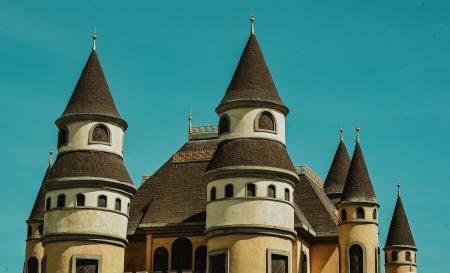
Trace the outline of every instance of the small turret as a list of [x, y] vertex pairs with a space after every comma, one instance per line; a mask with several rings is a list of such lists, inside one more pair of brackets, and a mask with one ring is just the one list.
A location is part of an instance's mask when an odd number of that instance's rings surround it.
[[355, 148], [343, 191], [341, 200], [337, 206], [339, 213], [339, 233], [340, 259], [340, 272], [355, 272], [380, 273], [379, 258], [380, 250], [378, 236], [378, 209], [379, 207], [366, 165], [360, 144], [359, 127], [356, 130], [357, 135]]
[[417, 271], [416, 256], [417, 249], [415, 243], [409, 224], [400, 194], [400, 183], [398, 183], [397, 199], [391, 222], [385, 246], [384, 250], [385, 254], [385, 273], [402, 273], [415, 272]]
[[341, 200], [344, 187], [351, 161], [346, 147], [344, 142], [343, 133], [343, 129], [340, 129], [340, 141], [327, 176], [324, 184], [324, 188], [325, 192], [329, 198], [335, 205]]

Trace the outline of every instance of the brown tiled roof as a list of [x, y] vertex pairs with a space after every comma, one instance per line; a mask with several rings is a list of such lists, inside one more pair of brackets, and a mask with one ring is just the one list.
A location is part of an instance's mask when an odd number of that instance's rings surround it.
[[48, 166], [48, 167], [45, 174], [43, 179], [37, 196], [28, 220], [43, 220], [45, 208], [45, 193], [43, 188], [42, 185], [46, 180], [50, 172], [51, 166]]
[[278, 142], [273, 140], [253, 138], [242, 138], [238, 139], [234, 139], [220, 142], [217, 149], [207, 168], [208, 171], [225, 167], [236, 166], [256, 166], [277, 168], [287, 170], [295, 173], [295, 169], [284, 145]]
[[[334, 212], [335, 208], [322, 189], [321, 189], [305, 175], [299, 175], [299, 182], [296, 186], [294, 193], [294, 202], [303, 213], [312, 227], [319, 237], [322, 235], [338, 235], [338, 225], [337, 218]], [[296, 223], [298, 221], [296, 216]]]
[[197, 140], [189, 141], [178, 150], [173, 156], [139, 187], [131, 203], [129, 224], [128, 229], [128, 234], [135, 234], [139, 224], [158, 223], [164, 223], [168, 224], [193, 222], [204, 223], [206, 216], [206, 183], [202, 178], [208, 164], [217, 146], [217, 139], [211, 139], [207, 140]]
[[121, 157], [112, 153], [97, 151], [76, 151], [59, 154], [49, 174], [48, 179], [71, 177], [84, 177], [82, 176], [96, 177], [114, 179], [126, 183], [133, 184], [131, 179]]
[[344, 187], [351, 161], [345, 145], [343, 141], [340, 141], [330, 168], [324, 184], [324, 189], [326, 193], [342, 193], [344, 188]]
[[225, 95], [215, 111], [221, 112], [232, 104], [238, 103], [242, 105], [247, 104], [252, 106], [257, 105], [263, 105], [267, 103], [283, 112], [287, 113], [288, 111], [287, 107], [285, 106], [280, 97], [273, 81], [261, 50], [255, 35], [250, 35], [237, 67]]
[[343, 192], [342, 202], [349, 202], [356, 201], [377, 202], [376, 196], [374, 191], [368, 171], [365, 162], [362, 150], [359, 143], [357, 143], [354, 152], [348, 173]]
[[415, 247], [415, 243], [409, 224], [405, 210], [400, 197], [398, 197], [392, 218], [387, 238], [386, 242], [385, 247], [394, 246], [410, 246]]
[[97, 56], [96, 51], [92, 51], [87, 61], [76, 86], [62, 116], [63, 117], [79, 114], [97, 114], [121, 119], [116, 107], [103, 72], [102, 67]]

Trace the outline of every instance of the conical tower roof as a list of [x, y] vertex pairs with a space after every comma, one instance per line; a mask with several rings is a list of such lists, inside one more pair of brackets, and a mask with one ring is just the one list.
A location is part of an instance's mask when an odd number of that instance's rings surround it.
[[252, 31], [242, 54], [238, 65], [224, 97], [216, 109], [216, 112], [220, 113], [230, 108], [238, 106], [247, 106], [268, 107], [276, 109], [286, 114], [288, 113], [288, 109], [281, 100], [266, 63], [262, 52], [253, 30], [252, 24]]
[[342, 193], [344, 188], [345, 183], [350, 165], [351, 162], [350, 157], [342, 137], [342, 129], [341, 132], [341, 138], [337, 149], [330, 168], [324, 184], [324, 189], [327, 194]]
[[365, 162], [362, 150], [359, 141], [359, 129], [357, 129], [358, 133], [357, 141], [348, 173], [343, 191], [343, 194], [341, 202], [372, 202], [377, 203], [376, 197], [371, 181]]
[[93, 115], [113, 120], [115, 121], [124, 127], [126, 127], [126, 122], [123, 120], [118, 112], [104, 74], [96, 51], [95, 46], [90, 54], [70, 99], [62, 115], [59, 120], [70, 118], [79, 118], [83, 116], [91, 116]]
[[409, 224], [405, 210], [400, 196], [398, 196], [391, 222], [386, 242], [385, 247], [396, 246], [408, 246], [415, 247], [415, 243]]
[[51, 167], [50, 163], [46, 171], [41, 184], [38, 194], [36, 198], [28, 220], [28, 222], [33, 221], [43, 221], [45, 208], [45, 193], [43, 187], [44, 184], [50, 172]]

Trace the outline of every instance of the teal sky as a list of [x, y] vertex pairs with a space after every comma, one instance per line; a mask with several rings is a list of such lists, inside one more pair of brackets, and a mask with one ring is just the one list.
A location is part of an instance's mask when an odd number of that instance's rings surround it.
[[90, 51], [92, 27], [97, 26], [97, 50], [119, 111], [129, 124], [126, 134], [125, 161], [136, 185], [140, 185], [140, 176], [151, 174], [187, 140], [187, 110], [192, 106], [195, 125], [217, 123], [214, 109], [223, 96], [248, 36], [250, 11], [254, 8], [256, 17], [256, 34], [280, 94], [291, 111], [287, 119], [287, 140], [289, 153], [296, 164], [307, 164], [324, 179], [338, 143], [338, 129], [343, 126], [348, 152], [353, 153], [355, 124], [361, 125], [361, 142], [371, 177], [380, 203], [380, 245], [384, 245], [396, 195], [396, 179], [401, 178], [402, 196], [418, 248], [419, 272], [448, 273], [448, 247], [450, 243], [450, 176], [449, 172], [450, 160], [450, 0], [399, 0], [359, 1], [353, 0], [233, 1], [82, 1], [1, 1], [0, 5], [0, 114], [3, 118], [0, 146], [2, 172], [0, 205], [3, 209], [0, 231], [3, 235], [0, 247], [0, 272], [22, 272], [27, 219], [46, 168], [49, 146], [55, 147], [57, 132], [54, 122], [63, 111]]

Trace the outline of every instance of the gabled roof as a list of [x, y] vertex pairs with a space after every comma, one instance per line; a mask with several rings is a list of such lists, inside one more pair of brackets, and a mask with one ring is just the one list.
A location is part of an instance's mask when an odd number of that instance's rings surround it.
[[329, 194], [336, 193], [342, 193], [344, 188], [345, 183], [347, 176], [351, 161], [347, 149], [342, 139], [339, 144], [334, 157], [332, 163], [325, 181], [324, 186], [325, 193]]
[[377, 203], [376, 197], [371, 181], [365, 162], [362, 150], [360, 146], [359, 142], [357, 142], [355, 148], [345, 184], [343, 191], [343, 194], [341, 202], [372, 202]]
[[282, 101], [275, 86], [261, 50], [255, 35], [251, 34], [249, 38], [225, 95], [215, 111], [219, 113], [227, 109], [237, 106], [254, 106], [261, 107], [265, 106], [277, 109], [286, 114], [288, 113], [288, 109]]
[[408, 246], [415, 247], [415, 243], [409, 224], [407, 217], [400, 195], [397, 200], [391, 222], [386, 242], [385, 247], [396, 246]]
[[44, 176], [37, 196], [28, 220], [29, 221], [43, 221], [45, 209], [45, 193], [42, 185], [44, 184], [50, 172], [51, 166], [52, 165], [49, 165], [46, 171]]
[[89, 56], [70, 99], [61, 117], [61, 118], [70, 117], [77, 115], [85, 115], [92, 114], [110, 117], [117, 119], [123, 123], [125, 122], [120, 116], [118, 112], [111, 93], [104, 75], [103, 70], [95, 50], [93, 50]]
[[139, 187], [131, 203], [128, 230], [129, 235], [135, 234], [140, 224], [168, 224], [191, 223], [204, 223], [206, 218], [206, 188], [207, 182], [202, 179], [207, 166], [217, 146], [217, 137], [216, 139], [200, 140], [193, 140], [186, 143], [166, 162], [150, 177]]

